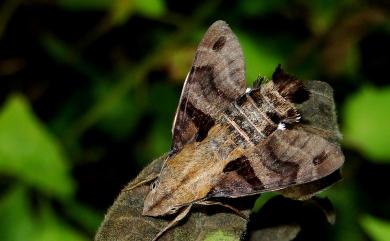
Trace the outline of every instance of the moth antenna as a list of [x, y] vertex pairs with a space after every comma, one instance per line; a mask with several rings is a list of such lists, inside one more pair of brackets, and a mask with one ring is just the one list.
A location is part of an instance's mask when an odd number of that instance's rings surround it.
[[302, 103], [307, 100], [308, 100], [310, 96], [310, 92], [305, 88], [303, 82], [295, 77], [289, 74], [283, 70], [280, 64], [279, 64], [275, 70], [272, 76], [272, 79], [278, 92], [285, 98], [293, 103]]
[[235, 213], [242, 218], [247, 221], [249, 220], [249, 217], [245, 214], [239, 210], [230, 205], [221, 202], [215, 201], [204, 200], [202, 201], [197, 202], [194, 204], [205, 205], [216, 205], [221, 206], [227, 208], [231, 210]]
[[153, 175], [139, 182], [124, 188], [122, 191], [123, 192], [127, 192], [132, 190], [140, 186], [150, 183], [154, 181], [158, 178], [158, 174], [154, 174], [156, 175]]

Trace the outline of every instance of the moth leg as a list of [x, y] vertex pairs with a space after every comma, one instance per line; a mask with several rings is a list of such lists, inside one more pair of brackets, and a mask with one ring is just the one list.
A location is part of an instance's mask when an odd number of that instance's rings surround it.
[[151, 182], [158, 178], [159, 174], [160, 173], [156, 173], [156, 174], [150, 176], [145, 179], [130, 186], [123, 189], [123, 193], [124, 192], [130, 191], [138, 187]]
[[204, 205], [217, 205], [222, 206], [231, 210], [241, 217], [246, 220], [249, 220], [249, 217], [243, 213], [239, 210], [230, 205], [215, 201], [203, 200], [205, 201], [200, 201], [195, 203], [197, 204]]
[[183, 219], [187, 216], [192, 206], [193, 205], [189, 205], [189, 206], [177, 215], [175, 219], [171, 221], [168, 225], [157, 234], [152, 241], [156, 241], [157, 240], [168, 230], [176, 225]]

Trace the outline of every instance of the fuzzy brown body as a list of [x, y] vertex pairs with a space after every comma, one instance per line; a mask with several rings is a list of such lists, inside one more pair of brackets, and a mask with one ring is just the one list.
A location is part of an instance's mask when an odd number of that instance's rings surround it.
[[[216, 142], [223, 141], [222, 138], [229, 140], [227, 136], [220, 136], [220, 134], [228, 134], [229, 131], [226, 125], [224, 126], [217, 124], [211, 129], [208, 137], [201, 142], [195, 142], [185, 146], [179, 153], [166, 160], [165, 166], [168, 167], [163, 170], [159, 177], [159, 182], [155, 187], [161, 191], [155, 193], [153, 189], [145, 200], [144, 214], [151, 216], [160, 216], [167, 212], [172, 208], [183, 206], [204, 198], [218, 181], [225, 166], [231, 158], [242, 155], [244, 150], [231, 143], [235, 147], [224, 159], [219, 155], [220, 149], [224, 146], [216, 146]], [[192, 161], [185, 166], [182, 165], [183, 161], [190, 160]], [[217, 138], [213, 137], [213, 133]]]
[[190, 71], [186, 79], [174, 121], [172, 149], [144, 202], [143, 214], [150, 216], [162, 216], [175, 213], [183, 207], [187, 207], [163, 230], [157, 235], [156, 239], [186, 215], [193, 204], [210, 205], [212, 198], [219, 197], [237, 198], [269, 191], [284, 189], [318, 180], [327, 176], [339, 169], [345, 160], [339, 146], [325, 138], [325, 131], [306, 123], [300, 123], [301, 119], [297, 106], [311, 98], [302, 81], [286, 73], [278, 66], [269, 82], [257, 86], [252, 90], [246, 90], [244, 61], [241, 48], [236, 37], [225, 22], [217, 21], [209, 29], [199, 45]]

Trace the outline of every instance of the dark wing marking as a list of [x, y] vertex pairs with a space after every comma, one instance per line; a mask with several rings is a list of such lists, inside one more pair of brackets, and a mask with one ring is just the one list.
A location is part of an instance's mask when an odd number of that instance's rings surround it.
[[255, 193], [259, 192], [264, 189], [264, 187], [252, 168], [249, 160], [244, 156], [232, 161], [225, 167], [223, 171], [223, 175], [216, 186], [208, 193], [208, 197], [237, 197], [242, 196], [243, 193]]
[[[221, 176], [220, 182], [214, 187], [209, 196], [216, 197], [237, 197], [278, 190], [292, 186], [311, 182], [325, 177], [331, 174], [340, 168], [344, 161], [344, 157], [339, 146], [330, 142], [319, 136], [305, 131], [301, 128], [293, 130], [278, 130], [271, 134], [268, 138], [261, 142], [246, 154], [249, 164], [243, 165], [241, 169], [233, 170], [233, 174], [228, 172]], [[250, 168], [258, 179], [257, 184], [248, 182], [241, 173], [247, 173]], [[232, 186], [237, 186], [237, 180], [240, 180], [240, 188], [236, 187], [234, 193], [230, 190]], [[231, 179], [226, 179], [228, 175]]]
[[213, 124], [214, 120], [219, 117], [219, 113], [223, 110], [234, 100], [244, 93], [246, 88], [245, 81], [245, 68], [242, 50], [237, 38], [226, 23], [222, 21], [218, 21], [212, 24], [201, 41], [198, 47], [189, 73], [184, 84], [179, 104], [176, 113], [172, 129], [173, 137], [173, 143], [172, 147], [173, 151], [177, 151], [190, 141], [203, 139]]
[[288, 100], [293, 103], [302, 103], [309, 99], [309, 91], [306, 90], [304, 86], [302, 81], [299, 80], [295, 77], [285, 72], [281, 67], [281, 65], [278, 65], [272, 76], [272, 79], [278, 91], [282, 96]]

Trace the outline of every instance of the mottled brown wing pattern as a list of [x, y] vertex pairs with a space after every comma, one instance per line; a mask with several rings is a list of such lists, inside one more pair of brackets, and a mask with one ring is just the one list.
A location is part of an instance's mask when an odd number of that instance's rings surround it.
[[214, 125], [214, 121], [219, 117], [219, 113], [225, 109], [229, 104], [245, 92], [246, 87], [245, 82], [245, 68], [242, 50], [237, 38], [226, 23], [222, 21], [216, 21], [208, 30], [199, 45], [189, 73], [186, 79], [182, 92], [172, 129], [173, 141], [172, 147], [173, 151], [178, 151], [186, 144], [194, 140], [200, 141], [206, 136], [209, 129]]
[[305, 183], [319, 179], [328, 175], [340, 168], [344, 161], [343, 155], [339, 146], [329, 142], [323, 138], [305, 131], [306, 130], [298, 128], [291, 130], [277, 130], [263, 143], [256, 148], [248, 156], [253, 168], [258, 176], [260, 176], [265, 189], [268, 191], [281, 189], [293, 185]]
[[[304, 123], [304, 127], [305, 131], [318, 135], [330, 142], [338, 145], [341, 139], [341, 135], [338, 128], [336, 112], [336, 108], [333, 97], [333, 90], [331, 86], [325, 82], [313, 80], [304, 83], [306, 89], [310, 90], [310, 99], [298, 106], [298, 110], [302, 117], [301, 123]], [[341, 173], [341, 169], [339, 169], [330, 175], [312, 182], [289, 187], [280, 191], [284, 196], [296, 199], [305, 199], [309, 198], [325, 188], [328, 187], [342, 179]]]
[[289, 130], [277, 130], [266, 139], [247, 152], [244, 156], [230, 162], [224, 170], [224, 174], [218, 183], [208, 195], [210, 197], [240, 197], [270, 191], [279, 190], [294, 185], [302, 184], [314, 181], [327, 176], [340, 168], [344, 161], [344, 157], [339, 146], [330, 142], [319, 136], [305, 131], [301, 128]]
[[249, 160], [245, 155], [232, 161], [224, 168], [223, 172], [224, 172], [219, 181], [211, 190], [208, 194], [206, 198], [221, 197], [240, 197], [255, 194], [262, 192], [264, 188], [263, 184], [257, 176]]
[[282, 96], [286, 99], [292, 103], [302, 103], [307, 100], [309, 99], [309, 93], [304, 86], [303, 82], [292, 75], [289, 74], [282, 69], [280, 64], [279, 64], [274, 72], [272, 76], [272, 80], [281, 96]]

